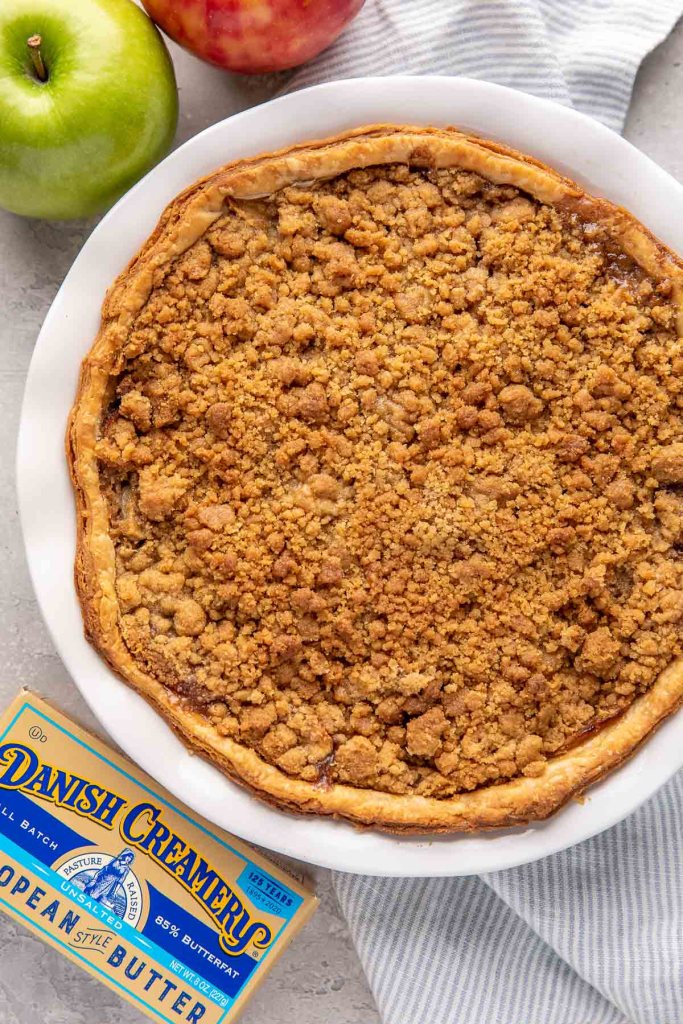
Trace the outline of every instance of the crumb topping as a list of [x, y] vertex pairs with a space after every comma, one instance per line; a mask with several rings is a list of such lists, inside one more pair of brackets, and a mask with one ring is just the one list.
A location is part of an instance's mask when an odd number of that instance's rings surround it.
[[622, 712], [682, 650], [683, 433], [681, 423], [683, 352], [677, 336], [671, 282], [653, 280], [623, 253], [601, 225], [461, 170], [424, 170], [393, 166], [352, 171], [327, 182], [287, 188], [263, 201], [230, 201], [220, 219], [181, 257], [156, 273], [152, 293], [128, 334], [97, 449], [115, 549], [122, 635], [137, 663], [205, 715], [220, 733], [256, 750], [263, 759], [300, 780], [442, 797], [543, 770], [545, 761]]

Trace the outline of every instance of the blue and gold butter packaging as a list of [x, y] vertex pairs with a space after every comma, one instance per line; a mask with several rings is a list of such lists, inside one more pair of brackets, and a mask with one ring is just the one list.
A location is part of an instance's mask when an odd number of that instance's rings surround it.
[[238, 840], [197, 818], [126, 760], [31, 693], [22, 691], [0, 721], [0, 907], [155, 1019], [176, 1024], [223, 1024], [233, 1020], [272, 964], [316, 907], [316, 899], [307, 889]]

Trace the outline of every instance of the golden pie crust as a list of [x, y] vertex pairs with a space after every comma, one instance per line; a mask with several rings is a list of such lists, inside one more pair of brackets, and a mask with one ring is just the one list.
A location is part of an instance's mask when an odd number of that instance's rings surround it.
[[100, 332], [84, 362], [66, 441], [79, 518], [75, 577], [88, 638], [118, 675], [147, 698], [190, 746], [263, 799], [290, 811], [329, 815], [396, 832], [441, 832], [510, 826], [546, 817], [626, 759], [683, 700], [681, 540], [683, 496], [681, 261], [628, 213], [525, 155], [453, 129], [374, 126], [228, 165], [189, 188], [166, 208], [156, 229], [107, 294]]

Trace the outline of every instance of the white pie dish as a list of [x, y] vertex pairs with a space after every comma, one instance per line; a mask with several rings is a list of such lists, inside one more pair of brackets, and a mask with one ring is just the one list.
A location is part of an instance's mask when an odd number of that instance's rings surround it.
[[683, 231], [676, 215], [683, 205], [683, 187], [616, 134], [576, 112], [502, 87], [463, 79], [398, 77], [331, 83], [276, 100], [215, 125], [180, 148], [130, 191], [96, 228], [71, 269], [43, 325], [29, 373], [19, 436], [18, 469], [20, 508], [29, 564], [41, 609], [66, 666], [103, 726], [132, 758], [191, 807], [223, 827], [257, 843], [312, 862], [344, 870], [397, 875], [450, 875], [497, 870], [539, 858], [587, 838], [626, 816], [683, 765], [683, 715], [670, 719], [630, 762], [591, 791], [583, 804], [573, 803], [546, 822], [523, 829], [429, 840], [358, 831], [345, 823], [286, 815], [263, 805], [199, 758], [189, 754], [161, 718], [107, 668], [83, 637], [80, 611], [71, 582], [75, 537], [73, 503], [63, 450], [64, 425], [75, 393], [78, 365], [96, 335], [103, 293], [150, 232], [165, 204], [193, 180], [233, 159], [307, 139], [332, 135], [352, 126], [384, 121], [408, 124], [453, 124], [502, 141], [541, 159], [578, 180], [590, 191], [625, 205], [671, 247], [683, 251]]

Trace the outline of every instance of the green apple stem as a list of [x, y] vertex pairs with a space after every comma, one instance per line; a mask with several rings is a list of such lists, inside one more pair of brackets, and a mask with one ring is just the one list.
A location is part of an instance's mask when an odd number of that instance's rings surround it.
[[33, 67], [36, 76], [41, 83], [47, 81], [48, 75], [41, 53], [40, 48], [42, 44], [42, 39], [40, 35], [33, 35], [27, 40], [27, 44]]

